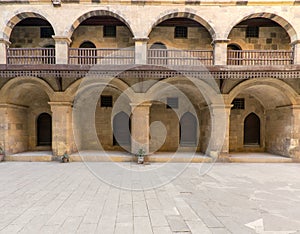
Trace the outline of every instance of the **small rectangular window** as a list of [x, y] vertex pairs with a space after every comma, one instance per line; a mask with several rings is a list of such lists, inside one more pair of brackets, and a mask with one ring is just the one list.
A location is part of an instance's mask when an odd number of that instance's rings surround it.
[[52, 38], [52, 35], [54, 35], [54, 32], [52, 28], [50, 27], [41, 27], [40, 30], [40, 38]]
[[167, 100], [167, 109], [178, 109], [178, 97], [168, 97]]
[[188, 28], [184, 26], [177, 26], [175, 27], [174, 36], [176, 38], [187, 38], [188, 36]]
[[112, 96], [107, 96], [101, 95], [101, 107], [112, 107], [113, 103], [113, 101]]
[[259, 27], [251, 27], [253, 26], [249, 27], [251, 26], [247, 27], [246, 32], [246, 38], [252, 38], [250, 37], [254, 38], [258, 38], [259, 36]]
[[103, 36], [106, 37], [116, 37], [116, 26], [110, 25], [105, 25], [103, 28]]
[[233, 106], [232, 109], [245, 109], [245, 99], [243, 98], [235, 98], [232, 103]]

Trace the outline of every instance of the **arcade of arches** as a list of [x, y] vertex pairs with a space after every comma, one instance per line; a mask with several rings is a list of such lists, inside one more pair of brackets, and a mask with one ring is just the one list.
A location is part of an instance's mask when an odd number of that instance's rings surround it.
[[[82, 110], [82, 116], [92, 115], [79, 124], [71, 118], [77, 118], [73, 110], [74, 101], [80, 80], [72, 84], [63, 93], [54, 91], [51, 86], [41, 79], [20, 77], [9, 80], [0, 90], [1, 98], [0, 114], [2, 126], [0, 143], [5, 146], [6, 154], [12, 154], [25, 151], [46, 150], [52, 150], [54, 155], [61, 155], [66, 151], [71, 153], [80, 150], [99, 150], [99, 141], [103, 150], [129, 151], [133, 153], [141, 146], [151, 153], [158, 151], [195, 150], [209, 154], [213, 149], [207, 147], [212, 136], [214, 104], [213, 99], [208, 100], [189, 82], [182, 78], [173, 78], [165, 83], [172, 86], [170, 90], [159, 85], [160, 82], [152, 82], [145, 94], [147, 103], [142, 101], [135, 103], [137, 97], [141, 98], [141, 93], [137, 93], [123, 81], [115, 79], [105, 87], [95, 103], [89, 103], [93, 106], [92, 111]], [[295, 102], [298, 96], [291, 86], [285, 82], [270, 78], [260, 79], [250, 79], [231, 86], [229, 94], [223, 94], [225, 114], [228, 119], [228, 125], [225, 129], [227, 135], [224, 139], [222, 153], [239, 152], [269, 152], [290, 157], [299, 157], [300, 111], [299, 106]], [[96, 140], [88, 129], [90, 125], [95, 128]], [[174, 87], [179, 90], [171, 92]], [[224, 89], [230, 85], [224, 85]]]
[[[68, 4], [68, 9], [60, 6], [50, 7], [35, 1], [31, 8], [23, 11], [17, 2], [6, 9], [7, 3], [0, 4], [0, 10], [4, 16], [0, 23], [0, 144], [8, 155], [29, 151], [52, 151], [54, 156], [60, 156], [65, 152], [72, 153], [81, 150], [97, 150], [126, 151], [134, 154], [142, 147], [149, 153], [160, 151], [195, 151], [214, 156], [218, 153], [225, 155], [235, 152], [266, 152], [300, 159], [300, 84], [299, 80], [300, 62], [300, 23], [292, 19], [299, 15], [300, 6], [293, 6], [290, 11], [279, 11], [268, 5], [269, 12], [265, 12], [264, 1], [255, 6], [240, 6], [237, 15], [236, 5], [219, 3], [223, 8], [210, 1], [210, 6], [176, 4], [176, 9], [167, 4], [141, 6], [127, 3], [125, 12], [123, 4], [107, 6], [103, 3], [86, 4], [80, 8], [80, 3]], [[114, 78], [107, 84], [107, 77], [96, 77], [83, 86], [84, 74], [95, 65], [107, 74], [120, 72], [122, 66], [134, 67], [136, 73], [141, 72], [135, 77], [127, 76]], [[201, 74], [206, 71], [214, 73], [210, 80], [200, 79], [194, 82], [179, 72], [173, 72], [179, 68]]]

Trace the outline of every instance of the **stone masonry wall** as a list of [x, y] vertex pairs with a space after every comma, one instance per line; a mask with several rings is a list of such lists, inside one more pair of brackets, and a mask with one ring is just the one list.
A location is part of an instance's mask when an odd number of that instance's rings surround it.
[[242, 50], [287, 50], [291, 49], [290, 44], [290, 39], [288, 35], [284, 29], [280, 27], [260, 27], [259, 30], [259, 37], [257, 38], [252, 37], [250, 38], [246, 38], [246, 27], [244, 28], [233, 28], [230, 34], [229, 35], [229, 40], [230, 38], [229, 44], [235, 44], [240, 46]]
[[[166, 127], [166, 131], [167, 132], [163, 131], [156, 132], [151, 136], [150, 143], [150, 152], [154, 150], [157, 151], [176, 151], [178, 147], [179, 141], [179, 122], [178, 118], [176, 114], [172, 109], [168, 109], [166, 108], [166, 104], [162, 103], [157, 103], [153, 104], [152, 104], [150, 112], [150, 124], [155, 121], [160, 121]], [[164, 143], [161, 145], [162, 142], [160, 142], [161, 136], [160, 138], [159, 134], [164, 134], [166, 133], [166, 138]]]
[[103, 26], [79, 26], [74, 32], [72, 36], [72, 42], [71, 47], [79, 48], [79, 47], [83, 42], [88, 41], [89, 41], [95, 44], [96, 48], [123, 48], [130, 47], [134, 46], [133, 36], [128, 28], [123, 26], [117, 26], [116, 29], [117, 30], [116, 34], [116, 38], [107, 37], [103, 37]]
[[[245, 109], [231, 109], [230, 117], [229, 150], [230, 152], [251, 151], [264, 151], [264, 131], [265, 126], [264, 115], [263, 107], [258, 100], [253, 97], [254, 96], [243, 94], [245, 95], [240, 95], [236, 98], [245, 98]], [[260, 119], [260, 127], [261, 125], [260, 134], [260, 146], [244, 146], [244, 121], [247, 116], [252, 112], [256, 114]]]
[[211, 44], [212, 40], [210, 35], [208, 31], [204, 28], [198, 27], [188, 27], [188, 38], [174, 38], [174, 27], [160, 27], [158, 26], [153, 29], [149, 36], [149, 41], [148, 43], [150, 47], [153, 43], [158, 42], [162, 43], [166, 45], [168, 49], [176, 48], [177, 49], [187, 49], [191, 50], [202, 49], [212, 49], [212, 45]]
[[277, 109], [271, 110], [266, 111], [266, 150], [271, 153], [287, 156], [289, 156], [289, 148], [291, 143], [292, 117], [292, 112], [290, 108], [281, 108]]
[[13, 43], [9, 46], [12, 48], [36, 48], [41, 47], [54, 46], [55, 44], [54, 39], [50, 38], [41, 38], [40, 35], [40, 27], [22, 26], [16, 26], [13, 30], [11, 35], [10, 42]]

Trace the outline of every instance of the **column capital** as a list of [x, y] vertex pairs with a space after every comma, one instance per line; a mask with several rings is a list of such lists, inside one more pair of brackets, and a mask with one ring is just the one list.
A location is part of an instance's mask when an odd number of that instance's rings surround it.
[[72, 102], [49, 102], [47, 103], [51, 106], [72, 106]]
[[67, 43], [69, 46], [72, 41], [69, 37], [65, 36], [57, 36], [53, 35], [52, 37], [55, 41], [57, 43]]
[[210, 104], [209, 107], [213, 109], [231, 109], [233, 105], [232, 104], [228, 104], [230, 105], [223, 103], [225, 104]]
[[147, 42], [149, 39], [149, 37], [134, 37], [133, 40], [136, 41]]
[[296, 40], [292, 42], [291, 41], [290, 45], [293, 46], [297, 44], [300, 44], [300, 40]]
[[12, 43], [8, 40], [4, 38], [0, 38], [0, 43], [2, 43], [8, 46]]
[[231, 39], [216, 39], [212, 41], [213, 46], [215, 44], [221, 43], [224, 44], [222, 43], [228, 44], [230, 40]]

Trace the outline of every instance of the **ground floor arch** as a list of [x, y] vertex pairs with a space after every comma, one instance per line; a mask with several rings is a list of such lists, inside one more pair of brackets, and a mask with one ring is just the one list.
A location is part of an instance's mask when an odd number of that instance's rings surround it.
[[51, 150], [52, 134], [52, 127], [51, 114], [50, 98], [53, 94], [51, 87], [49, 87], [47, 83], [37, 78], [28, 78], [18, 77], [7, 82], [0, 90], [1, 102], [0, 112], [6, 113], [3, 122], [8, 126], [3, 133], [4, 139], [0, 139], [4, 142], [6, 154], [10, 154], [28, 151]]
[[284, 82], [276, 79], [250, 79], [242, 82], [235, 86], [229, 93], [231, 107], [230, 116], [229, 143], [229, 148], [230, 152], [268, 152], [280, 155], [291, 156], [289, 151], [291, 142], [286, 140], [293, 138], [293, 132], [295, 127], [293, 123], [293, 112], [292, 107], [295, 100], [296, 93], [292, 88]]

